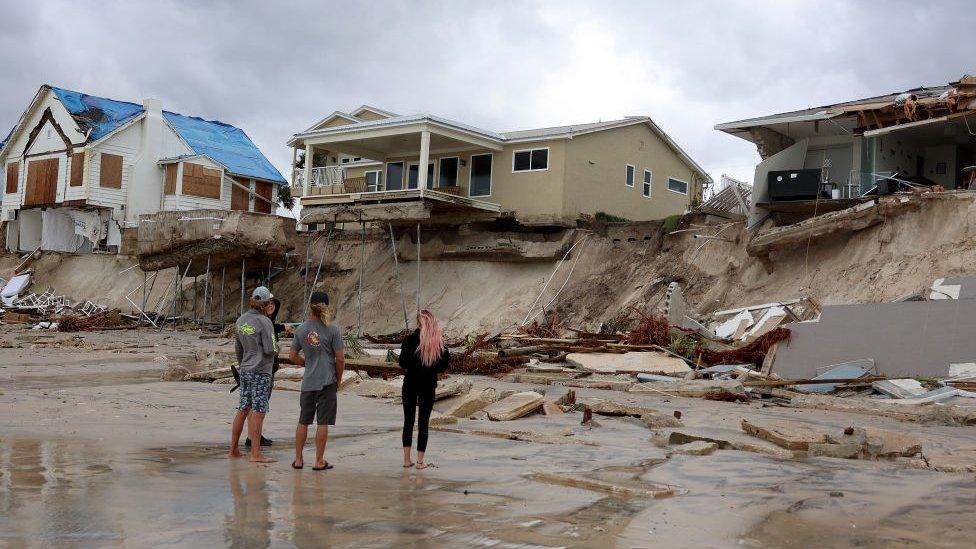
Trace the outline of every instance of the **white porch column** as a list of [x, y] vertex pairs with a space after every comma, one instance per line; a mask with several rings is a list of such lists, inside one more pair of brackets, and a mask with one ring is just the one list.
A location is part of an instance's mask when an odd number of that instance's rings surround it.
[[427, 175], [429, 159], [430, 133], [427, 129], [421, 132], [421, 138], [420, 155], [418, 169], [418, 189], [427, 189]]
[[305, 162], [304, 167], [305, 169], [303, 183], [303, 196], [309, 196], [310, 192], [310, 184], [312, 173], [313, 149], [311, 145], [306, 144], [305, 149]]

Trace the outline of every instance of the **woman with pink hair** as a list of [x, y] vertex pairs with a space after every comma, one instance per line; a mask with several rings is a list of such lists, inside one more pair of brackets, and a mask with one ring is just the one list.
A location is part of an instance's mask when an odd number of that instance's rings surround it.
[[402, 436], [404, 467], [409, 468], [415, 465], [411, 458], [412, 435], [416, 412], [419, 407], [417, 419], [417, 469], [423, 469], [429, 466], [424, 459], [427, 444], [429, 421], [433, 406], [438, 374], [445, 371], [450, 365], [450, 355], [444, 344], [442, 326], [435, 316], [429, 310], [423, 309], [417, 315], [417, 328], [402, 343], [398, 364], [406, 371], [402, 389], [402, 399], [404, 411], [404, 423]]

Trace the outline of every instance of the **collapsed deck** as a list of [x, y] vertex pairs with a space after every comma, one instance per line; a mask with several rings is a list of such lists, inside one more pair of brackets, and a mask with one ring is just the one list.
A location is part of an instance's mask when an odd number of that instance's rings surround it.
[[406, 221], [472, 221], [496, 219], [505, 215], [498, 204], [430, 189], [408, 189], [404, 190], [361, 192], [313, 195], [302, 198], [303, 214], [302, 223], [374, 222], [381, 221], [394, 223]]

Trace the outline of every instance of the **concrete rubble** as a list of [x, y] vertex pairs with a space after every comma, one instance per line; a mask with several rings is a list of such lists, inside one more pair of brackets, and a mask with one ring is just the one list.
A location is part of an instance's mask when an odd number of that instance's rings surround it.
[[508, 421], [520, 418], [541, 409], [544, 402], [544, 398], [541, 394], [531, 391], [526, 391], [510, 395], [488, 406], [485, 410], [489, 419], [496, 421]]

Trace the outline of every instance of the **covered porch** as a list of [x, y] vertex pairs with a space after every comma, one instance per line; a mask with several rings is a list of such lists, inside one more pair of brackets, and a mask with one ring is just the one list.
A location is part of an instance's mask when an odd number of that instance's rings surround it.
[[494, 153], [502, 150], [502, 136], [436, 117], [423, 115], [386, 119], [321, 129], [297, 135], [290, 142], [297, 162], [300, 148], [304, 151], [304, 164], [298, 162], [293, 178], [293, 187], [301, 197], [302, 206], [336, 204], [418, 201], [426, 199], [441, 202], [449, 201], [460, 204], [488, 202], [491, 192]]

